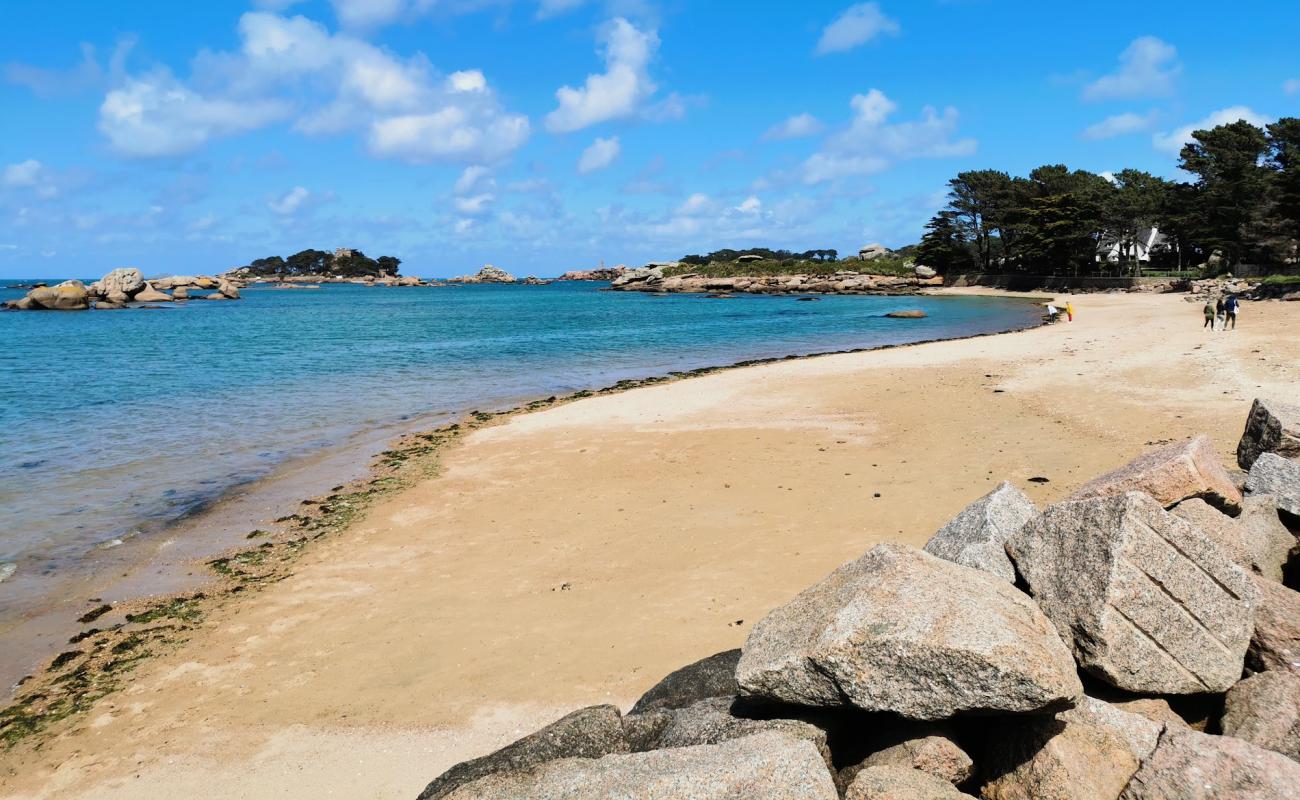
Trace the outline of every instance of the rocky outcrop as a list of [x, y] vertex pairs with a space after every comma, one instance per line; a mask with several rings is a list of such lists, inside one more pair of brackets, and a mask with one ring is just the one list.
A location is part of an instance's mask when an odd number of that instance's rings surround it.
[[1296, 539], [1281, 522], [1276, 511], [1276, 502], [1270, 495], [1255, 495], [1242, 500], [1242, 512], [1236, 518], [1226, 515], [1197, 498], [1181, 502], [1171, 510], [1174, 514], [1196, 526], [1226, 552], [1239, 566], [1280, 582], [1283, 570], [1291, 550], [1296, 544]]
[[[111, 271], [88, 287], [76, 280], [67, 281], [54, 287], [39, 286], [19, 300], [5, 302], [5, 307], [17, 310], [82, 310], [92, 308], [100, 310], [113, 310], [125, 308], [132, 303], [157, 303], [188, 299], [190, 288], [216, 288], [222, 299], [239, 299], [239, 286], [233, 281], [224, 280], [218, 281], [204, 277], [178, 276], [145, 281], [139, 269], [131, 268], [119, 268]], [[160, 290], [164, 288], [173, 289], [174, 294], [170, 295]]]
[[136, 302], [171, 302], [173, 297], [154, 288], [150, 283], [146, 282], [144, 286], [132, 299]]
[[842, 271], [827, 275], [792, 274], [788, 275], [762, 275], [731, 277], [710, 277], [695, 273], [665, 276], [662, 264], [626, 272], [613, 281], [611, 289], [621, 291], [684, 293], [731, 292], [754, 294], [859, 294], [909, 295], [918, 293], [922, 288], [942, 286], [942, 277], [922, 278], [914, 276], [890, 276], [866, 274], [853, 271]]
[[920, 770], [897, 766], [874, 766], [860, 771], [845, 792], [845, 800], [962, 800], [967, 797], [948, 782]]
[[735, 669], [741, 654], [740, 649], [733, 649], [710, 656], [671, 673], [642, 695], [633, 706], [631, 713], [636, 714], [657, 710], [667, 710], [686, 707], [703, 700], [718, 697], [732, 698], [740, 691], [735, 678]]
[[554, 761], [529, 770], [495, 774], [470, 783], [445, 796], [452, 800], [594, 800], [613, 797], [632, 800], [838, 800], [836, 789], [820, 755], [810, 742], [770, 732], [716, 744], [631, 754], [613, 754], [594, 759], [576, 758]]
[[1167, 726], [1151, 756], [1145, 760], [1120, 797], [1125, 800], [1295, 800], [1300, 797], [1300, 765], [1284, 756], [1230, 736], [1213, 736], [1182, 728]]
[[746, 640], [736, 673], [743, 695], [810, 706], [851, 706], [870, 711], [886, 711], [914, 719], [942, 719], [964, 711], [999, 712], [1036, 712], [1070, 704], [1082, 691], [1068, 652], [1049, 621], [1022, 593], [993, 577], [902, 545], [880, 544], [858, 560], [844, 566], [759, 622]]
[[1248, 651], [1247, 664], [1252, 670], [1288, 670], [1300, 672], [1300, 594], [1274, 581], [1256, 577], [1255, 583], [1259, 596], [1254, 617], [1254, 630]]
[[518, 283], [518, 279], [509, 273], [488, 263], [482, 267], [476, 274], [460, 276], [448, 279], [448, 283], [473, 284], [509, 284]]
[[1271, 453], [1266, 453], [1257, 458], [1251, 468], [1245, 484], [1246, 492], [1250, 495], [1272, 495], [1276, 508], [1294, 517], [1300, 517], [1300, 463]]
[[118, 268], [112, 270], [92, 285], [93, 293], [99, 296], [109, 297], [117, 293], [129, 298], [133, 297], [145, 288], [145, 282], [142, 272], [135, 268]]
[[457, 788], [491, 775], [524, 771], [558, 759], [595, 759], [613, 753], [626, 753], [629, 749], [620, 714], [615, 706], [604, 705], [581, 709], [489, 755], [456, 765], [430, 783], [419, 796], [419, 800], [436, 800], [451, 795]]
[[1280, 753], [1300, 763], [1300, 673], [1283, 670], [1263, 672], [1241, 681], [1227, 693], [1221, 725], [1223, 733]]
[[899, 319], [919, 319], [926, 318], [927, 314], [923, 311], [919, 310], [904, 310], [889, 312], [884, 315], [886, 318]]
[[991, 492], [970, 505], [932, 537], [923, 548], [926, 552], [948, 561], [984, 571], [1010, 583], [1015, 583], [1015, 569], [1005, 551], [1004, 543], [1039, 513], [1038, 509], [1026, 495], [1008, 482], [1003, 482]]
[[80, 280], [68, 280], [53, 287], [41, 286], [32, 289], [22, 298], [5, 302], [4, 307], [14, 310], [51, 310], [58, 311], [85, 310], [90, 308], [90, 296], [86, 287]]
[[1079, 666], [1114, 686], [1128, 691], [1163, 694], [1187, 694], [1226, 691], [1240, 676], [1253, 625], [1253, 610], [1258, 593], [1244, 571], [1196, 527], [1163, 510], [1148, 494], [1130, 493], [1055, 504], [1006, 542], [1008, 552], [1042, 610], [1070, 642]]
[[558, 277], [556, 281], [607, 281], [611, 282], [617, 279], [627, 272], [628, 268], [622, 264], [611, 268], [601, 268], [589, 270], [575, 270], [567, 271]]
[[893, 251], [879, 243], [871, 243], [859, 249], [858, 257], [864, 261], [870, 261], [889, 257], [893, 255]]
[[1166, 508], [1188, 498], [1199, 497], [1214, 505], [1235, 510], [1241, 501], [1241, 494], [1217, 456], [1208, 436], [1201, 435], [1185, 442], [1172, 444], [1149, 452], [1131, 462], [1084, 485], [1071, 498], [1078, 500], [1134, 492], [1145, 492]]
[[922, 279], [932, 279], [937, 277], [937, 271], [929, 266], [921, 265], [917, 265], [912, 269], [916, 277]]
[[1293, 459], [1300, 458], [1300, 405], [1270, 400], [1256, 399], [1253, 404], [1237, 449], [1237, 462], [1242, 469], [1249, 470], [1261, 454], [1274, 453], [1282, 457]]

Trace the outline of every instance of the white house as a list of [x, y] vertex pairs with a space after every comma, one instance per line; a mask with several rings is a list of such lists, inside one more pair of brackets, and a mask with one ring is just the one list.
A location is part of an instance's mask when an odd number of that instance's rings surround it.
[[[1142, 262], [1147, 262], [1151, 260], [1152, 253], [1164, 247], [1168, 241], [1166, 236], [1160, 233], [1156, 227], [1150, 227], [1140, 231], [1128, 245], [1127, 259]], [[1099, 245], [1097, 261], [1104, 261], [1116, 263], [1125, 258], [1125, 251], [1122, 243], [1114, 237], [1108, 235], [1103, 237]]]

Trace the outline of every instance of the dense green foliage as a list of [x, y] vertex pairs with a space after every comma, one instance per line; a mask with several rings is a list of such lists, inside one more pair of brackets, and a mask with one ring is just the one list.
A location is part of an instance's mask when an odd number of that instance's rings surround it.
[[743, 250], [723, 249], [704, 255], [687, 255], [680, 259], [681, 263], [699, 266], [715, 263], [735, 262], [740, 256], [753, 255], [762, 256], [765, 261], [789, 261], [834, 262], [838, 257], [838, 253], [835, 249], [821, 250], [811, 250], [800, 253], [784, 250], [772, 250], [760, 247]]
[[336, 253], [308, 248], [285, 258], [274, 256], [255, 260], [246, 266], [253, 274], [264, 277], [279, 277], [309, 275], [327, 275], [351, 278], [398, 274], [400, 259], [389, 256], [382, 256], [372, 260], [359, 250], [342, 249]]
[[[1240, 263], [1281, 265], [1295, 261], [1300, 231], [1300, 119], [1287, 118], [1261, 129], [1244, 120], [1197, 132], [1181, 152], [1179, 167], [1194, 178], [1189, 182], [1173, 182], [1130, 168], [1108, 177], [1059, 165], [1039, 166], [1025, 178], [994, 170], [964, 171], [949, 182], [949, 204], [929, 222], [914, 259], [945, 273], [973, 270], [1025, 274], [1132, 274], [1138, 270], [1137, 243], [1153, 226], [1166, 237], [1151, 253], [1150, 269], [1172, 271], [1192, 269], [1204, 264], [1213, 272]], [[1117, 249], [1115, 262], [1098, 256]]]

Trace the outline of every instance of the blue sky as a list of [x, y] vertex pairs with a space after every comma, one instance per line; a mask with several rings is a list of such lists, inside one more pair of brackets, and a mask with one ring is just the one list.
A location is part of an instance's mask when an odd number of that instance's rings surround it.
[[11, 4], [1, 42], [0, 89], [7, 118], [0, 132], [0, 276], [96, 276], [115, 266], [137, 265], [149, 274], [212, 272], [309, 247], [351, 246], [404, 259], [404, 273], [446, 277], [492, 263], [521, 275], [672, 258], [722, 247], [838, 248], [844, 255], [873, 240], [893, 246], [914, 242], [943, 199], [944, 181], [962, 169], [992, 167], [1020, 173], [1047, 162], [1102, 172], [1132, 166], [1173, 177], [1179, 145], [1195, 125], [1244, 117], [1258, 123], [1300, 113], [1300, 10], [1276, 3], [1049, 3], [1000, 0], [749, 3], [632, 0], [258, 0], [192, 3], [82, 1]]

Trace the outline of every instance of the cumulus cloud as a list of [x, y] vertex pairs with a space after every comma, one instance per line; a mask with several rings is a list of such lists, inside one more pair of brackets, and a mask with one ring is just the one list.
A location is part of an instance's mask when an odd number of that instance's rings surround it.
[[804, 183], [814, 184], [851, 176], [882, 172], [898, 161], [922, 158], [942, 158], [969, 155], [975, 152], [977, 144], [973, 138], [955, 139], [959, 118], [956, 108], [948, 107], [941, 112], [930, 106], [923, 108], [920, 120], [890, 123], [889, 119], [897, 109], [897, 105], [878, 89], [872, 89], [866, 94], [855, 95], [850, 103], [854, 116], [847, 127], [828, 136], [817, 153], [809, 157], [802, 166]]
[[490, 187], [495, 185], [495, 181], [491, 177], [490, 170], [483, 165], [471, 165], [464, 169], [454, 185], [453, 190], [456, 194], [468, 194], [481, 187]]
[[659, 47], [659, 38], [654, 30], [640, 30], [625, 18], [618, 17], [604, 27], [600, 35], [606, 67], [605, 72], [589, 75], [582, 87], [563, 86], [555, 92], [559, 106], [546, 116], [547, 130], [558, 133], [571, 132], [608, 120], [630, 117], [639, 110], [643, 102], [655, 92], [656, 86], [648, 74], [648, 65]]
[[29, 187], [36, 186], [40, 180], [43, 168], [41, 162], [33, 159], [29, 159], [22, 162], [7, 165], [3, 172], [2, 183], [8, 187]]
[[100, 107], [98, 127], [116, 151], [126, 155], [143, 157], [172, 156], [195, 150], [213, 138], [250, 131], [287, 116], [288, 106], [276, 100], [209, 97], [199, 93], [182, 84], [166, 70], [158, 69], [151, 73], [127, 79], [121, 86], [108, 92]]
[[620, 142], [618, 136], [608, 138], [598, 138], [588, 147], [584, 150], [579, 159], [577, 167], [578, 174], [587, 174], [607, 168], [617, 159], [621, 151]]
[[270, 210], [281, 215], [290, 215], [298, 211], [311, 196], [311, 192], [303, 186], [296, 186], [283, 195], [268, 200], [267, 205]]
[[759, 198], [751, 195], [734, 208], [735, 210], [744, 214], [758, 214], [762, 209], [762, 204]]
[[490, 205], [496, 199], [494, 194], [485, 192], [485, 193], [456, 198], [453, 205], [460, 214], [468, 216], [477, 216], [485, 214], [490, 210]]
[[441, 76], [421, 53], [405, 59], [347, 33], [332, 33], [322, 25], [301, 16], [287, 17], [263, 11], [245, 13], [238, 24], [241, 46], [237, 52], [202, 53], [195, 59], [193, 80], [183, 83], [164, 70], [128, 78], [108, 94], [100, 110], [100, 128], [119, 152], [140, 156], [174, 155], [196, 150], [211, 139], [242, 133], [290, 117], [294, 131], [311, 135], [363, 132], [371, 154], [416, 162], [439, 161], [486, 164], [506, 157], [525, 142], [531, 130], [526, 116], [504, 111], [482, 71], [469, 69]]
[[845, 10], [841, 15], [823, 29], [815, 50], [816, 54], [820, 55], [851, 50], [883, 35], [897, 35], [901, 29], [897, 21], [885, 15], [878, 3], [870, 2], [853, 5]]
[[766, 140], [786, 140], [809, 137], [821, 133], [825, 126], [815, 117], [807, 112], [790, 117], [769, 129], [764, 133], [762, 138]]
[[1184, 145], [1193, 141], [1193, 132], [1200, 130], [1207, 130], [1221, 125], [1233, 123], [1242, 120], [1261, 127], [1270, 123], [1272, 119], [1260, 114], [1245, 106], [1239, 105], [1215, 111], [1202, 119], [1169, 132], [1157, 133], [1153, 136], [1153, 144], [1158, 150], [1177, 156]]
[[1139, 114], [1131, 112], [1114, 115], [1090, 126], [1083, 131], [1083, 138], [1091, 140], [1100, 140], [1149, 130], [1155, 122], [1155, 111], [1144, 114]]
[[1134, 40], [1119, 56], [1119, 68], [1114, 72], [1101, 77], [1085, 86], [1083, 92], [1084, 99], [1090, 101], [1165, 96], [1173, 93], [1175, 80], [1181, 71], [1175, 47], [1154, 36], [1143, 36]]

